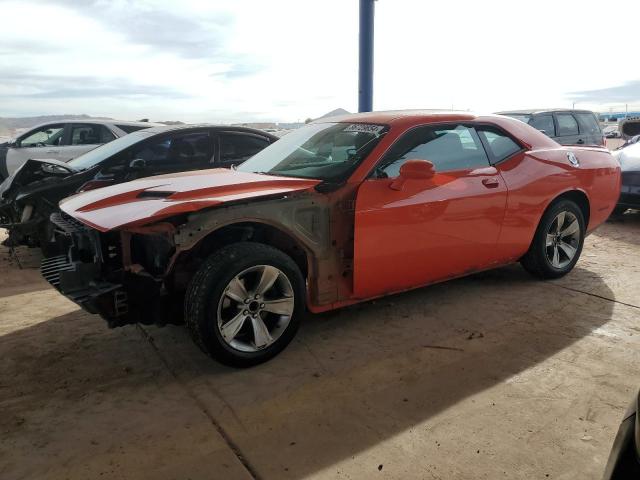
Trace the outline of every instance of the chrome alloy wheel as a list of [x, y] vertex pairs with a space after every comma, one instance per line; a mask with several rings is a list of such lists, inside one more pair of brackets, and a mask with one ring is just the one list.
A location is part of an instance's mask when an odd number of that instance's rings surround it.
[[572, 261], [576, 254], [579, 246], [581, 233], [579, 221], [575, 215], [567, 210], [559, 213], [552, 222], [547, 233], [545, 243], [547, 259], [554, 268], [560, 269], [565, 267]]
[[294, 310], [294, 292], [290, 281], [282, 271], [275, 267], [267, 265], [257, 265], [244, 270], [234, 277], [226, 287], [218, 303], [217, 316], [217, 326], [222, 337], [229, 346], [243, 352], [255, 352], [269, 347], [280, 337], [290, 323]]

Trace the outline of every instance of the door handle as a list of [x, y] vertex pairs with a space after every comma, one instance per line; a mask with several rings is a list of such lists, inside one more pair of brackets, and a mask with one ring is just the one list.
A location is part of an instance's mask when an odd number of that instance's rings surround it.
[[57, 150], [46, 150], [45, 153], [57, 153]]
[[583, 139], [581, 137], [579, 140], [578, 138], [577, 144], [583, 144], [585, 143]]
[[496, 188], [499, 186], [499, 182], [497, 179], [493, 178], [486, 178], [482, 180], [482, 184], [487, 188]]

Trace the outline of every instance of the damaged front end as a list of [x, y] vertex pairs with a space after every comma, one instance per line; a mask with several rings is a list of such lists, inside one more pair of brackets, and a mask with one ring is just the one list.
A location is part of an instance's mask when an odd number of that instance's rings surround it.
[[4, 246], [11, 247], [21, 246], [36, 247], [43, 245], [43, 240], [51, 240], [48, 236], [48, 230], [45, 223], [46, 215], [55, 209], [53, 205], [48, 205], [47, 202], [34, 201], [23, 204], [12, 201], [0, 202], [0, 228], [6, 229], [8, 233], [7, 237], [2, 243]]
[[58, 244], [65, 245], [65, 253], [48, 257], [42, 261], [41, 272], [44, 278], [64, 295], [89, 312], [102, 316], [111, 328], [134, 323], [154, 324], [180, 323], [182, 318], [182, 300], [166, 290], [162, 275], [174, 250], [171, 238], [172, 224], [164, 224], [144, 233], [128, 232], [100, 232], [81, 223], [63, 212], [57, 212], [50, 217]]
[[6, 229], [9, 235], [2, 245], [13, 247], [23, 245], [31, 247], [45, 246], [52, 247], [49, 243], [52, 239], [51, 232], [46, 226], [46, 220], [53, 212], [57, 211], [57, 202], [59, 198], [54, 195], [53, 202], [49, 199], [47, 194], [53, 191], [62, 190], [67, 193], [65, 179], [70, 177], [74, 172], [72, 168], [62, 162], [51, 160], [28, 160], [11, 176], [4, 180], [0, 186], [0, 228]]

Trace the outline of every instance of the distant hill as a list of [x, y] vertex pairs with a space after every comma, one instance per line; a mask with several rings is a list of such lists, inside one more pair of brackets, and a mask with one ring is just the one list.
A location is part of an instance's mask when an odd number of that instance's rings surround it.
[[345, 115], [352, 113], [342, 108], [338, 108], [336, 109], [331, 111], [317, 118], [316, 120], [318, 119], [330, 117]]

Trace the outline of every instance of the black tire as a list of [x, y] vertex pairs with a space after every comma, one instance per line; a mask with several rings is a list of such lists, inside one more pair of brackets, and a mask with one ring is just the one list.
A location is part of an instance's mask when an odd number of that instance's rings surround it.
[[[547, 210], [542, 217], [528, 251], [520, 261], [522, 265], [528, 272], [537, 277], [544, 279], [550, 279], [562, 277], [572, 270], [579, 258], [582, 250], [585, 236], [586, 227], [583, 213], [576, 203], [570, 200], [565, 199], [561, 199], [552, 204]], [[546, 237], [549, 230], [557, 217], [561, 212], [570, 212], [575, 216], [579, 223], [580, 233], [579, 240], [574, 257], [568, 264], [560, 268], [553, 266], [547, 255]]]
[[[241, 242], [224, 247], [211, 255], [192, 279], [185, 296], [185, 322], [196, 344], [206, 353], [221, 363], [236, 367], [249, 367], [269, 360], [279, 353], [291, 342], [299, 327], [301, 318], [305, 310], [305, 281], [296, 263], [287, 255], [279, 250], [264, 244], [249, 242]], [[255, 352], [247, 352], [235, 349], [224, 340], [218, 326], [218, 306], [227, 286], [235, 276], [248, 269], [260, 265], [266, 265], [275, 267], [285, 274], [291, 285], [294, 296], [294, 308], [289, 323], [273, 344]]]

